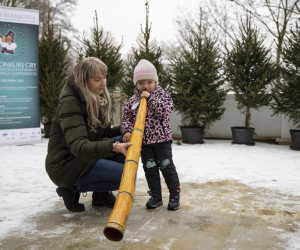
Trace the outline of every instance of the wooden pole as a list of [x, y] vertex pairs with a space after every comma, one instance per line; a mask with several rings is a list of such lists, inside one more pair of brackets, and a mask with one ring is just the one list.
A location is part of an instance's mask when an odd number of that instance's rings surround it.
[[147, 104], [147, 100], [144, 98], [142, 98], [139, 108], [135, 123], [130, 141], [133, 144], [129, 147], [125, 161], [122, 177], [117, 198], [112, 212], [103, 232], [107, 239], [114, 241], [118, 241], [122, 240], [125, 231], [126, 225], [131, 209], [135, 191], [136, 179], [137, 172], [142, 143], [144, 132], [145, 122], [146, 118]]

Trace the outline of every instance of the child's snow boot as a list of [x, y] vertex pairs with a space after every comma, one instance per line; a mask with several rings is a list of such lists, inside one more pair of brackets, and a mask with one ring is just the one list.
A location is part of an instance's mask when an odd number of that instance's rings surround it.
[[85, 211], [85, 207], [84, 204], [79, 203], [80, 194], [76, 189], [74, 186], [67, 188], [61, 187], [57, 187], [57, 189], [56, 190], [58, 195], [63, 198], [64, 202], [65, 205], [68, 210], [74, 212], [78, 212]]
[[146, 192], [151, 196], [151, 197], [146, 204], [147, 208], [157, 208], [155, 207], [163, 205], [161, 191], [162, 190], [158, 189], [156, 190], [150, 190]]
[[93, 192], [92, 197], [92, 205], [97, 206], [104, 206], [102, 205], [109, 207], [109, 208], [113, 208], [116, 200], [116, 198], [112, 192], [110, 191], [108, 192]]
[[180, 191], [180, 187], [176, 187], [175, 189], [170, 190], [170, 193], [168, 206], [168, 210], [178, 210], [180, 205], [179, 198], [180, 200], [180, 194], [179, 196]]

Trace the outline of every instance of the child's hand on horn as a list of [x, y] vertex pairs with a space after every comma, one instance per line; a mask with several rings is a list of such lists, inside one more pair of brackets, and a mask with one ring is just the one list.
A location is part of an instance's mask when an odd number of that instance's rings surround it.
[[141, 95], [141, 98], [146, 98], [147, 99], [150, 95], [150, 93], [146, 90], [144, 90]]
[[130, 141], [131, 135], [131, 133], [130, 132], [126, 132], [123, 136], [123, 140], [122, 138], [123, 142], [125, 142], [125, 143]]

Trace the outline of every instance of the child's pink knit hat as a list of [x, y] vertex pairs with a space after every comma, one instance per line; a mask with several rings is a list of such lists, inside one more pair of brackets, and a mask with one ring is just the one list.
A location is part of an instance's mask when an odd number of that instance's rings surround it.
[[144, 59], [141, 59], [136, 67], [135, 66], [133, 81], [135, 85], [140, 80], [150, 79], [155, 81], [158, 82], [158, 79], [157, 72], [153, 64], [150, 62]]

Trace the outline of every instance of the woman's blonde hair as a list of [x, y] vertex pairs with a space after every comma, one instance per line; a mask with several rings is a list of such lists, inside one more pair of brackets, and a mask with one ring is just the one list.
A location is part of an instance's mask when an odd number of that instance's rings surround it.
[[[88, 78], [94, 78], [102, 76], [106, 76], [107, 72], [107, 67], [100, 59], [93, 57], [88, 57], [79, 62], [75, 67], [74, 71], [75, 83], [80, 89], [85, 97], [86, 105], [88, 116], [88, 124], [90, 128], [94, 131], [96, 131], [97, 126], [101, 126], [103, 128], [107, 127], [110, 121], [109, 117], [109, 113], [111, 102], [110, 96], [106, 87], [106, 85], [103, 91], [103, 94], [99, 95], [89, 89], [88, 84]], [[104, 123], [100, 122], [98, 118], [99, 116], [99, 112], [101, 112], [104, 119], [103, 118]]]

